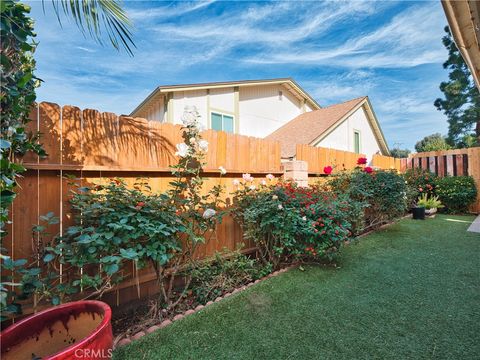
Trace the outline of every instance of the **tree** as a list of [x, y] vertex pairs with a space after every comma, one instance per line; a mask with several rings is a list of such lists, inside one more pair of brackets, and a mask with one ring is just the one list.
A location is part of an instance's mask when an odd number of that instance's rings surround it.
[[451, 146], [447, 143], [446, 138], [439, 133], [436, 133], [425, 137], [414, 145], [417, 152], [424, 152], [433, 151], [446, 150], [451, 149]]
[[103, 34], [106, 34], [109, 40], [115, 49], [119, 50], [121, 46], [131, 55], [133, 55], [133, 48], [136, 47], [132, 39], [131, 29], [132, 25], [126, 13], [123, 9], [119, 0], [52, 0], [53, 8], [61, 25], [60, 14], [62, 12], [67, 16], [71, 16], [75, 21], [77, 25], [84, 34], [88, 31], [89, 35], [99, 43], [103, 45]]
[[[444, 98], [439, 98], [435, 100], [434, 104], [439, 111], [443, 111], [448, 119], [449, 126], [448, 137], [448, 141], [451, 145], [458, 146], [465, 146], [461, 139], [466, 135], [475, 135], [477, 144], [480, 145], [480, 95], [479, 91], [476, 87], [468, 67], [466, 64], [454, 42], [448, 26], [444, 28], [447, 35], [443, 37], [442, 42], [449, 52], [449, 56], [443, 67], [449, 70], [449, 81], [440, 83], [440, 90], [444, 93]], [[475, 126], [475, 132], [473, 131]]]
[[409, 149], [406, 149], [394, 148], [390, 150], [391, 156], [395, 158], [407, 158], [408, 156], [411, 152]]

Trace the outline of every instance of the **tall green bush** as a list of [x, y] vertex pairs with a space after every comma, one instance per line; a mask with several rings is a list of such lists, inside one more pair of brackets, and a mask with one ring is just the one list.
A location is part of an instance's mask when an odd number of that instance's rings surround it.
[[448, 176], [436, 179], [436, 186], [435, 190], [440, 200], [445, 206], [446, 211], [454, 213], [463, 213], [468, 212], [468, 207], [475, 202], [477, 195], [477, 191], [473, 177], [469, 176]]
[[[9, 220], [9, 209], [16, 196], [18, 189], [17, 180], [25, 170], [18, 158], [29, 151], [44, 157], [45, 152], [37, 142], [39, 134], [27, 132], [27, 125], [30, 120], [29, 115], [35, 100], [35, 89], [39, 84], [39, 79], [34, 75], [35, 63], [33, 56], [36, 46], [32, 20], [28, 15], [30, 11], [30, 6], [11, 0], [0, 1], [0, 73], [1, 77], [0, 86], [0, 110], [1, 114], [0, 133], [0, 236], [2, 240], [6, 234], [6, 226]], [[1, 267], [3, 276], [1, 280], [0, 293], [0, 310], [2, 319], [13, 313], [17, 313], [21, 311], [20, 303], [16, 302], [16, 294], [20, 291], [24, 296], [27, 292], [22, 290], [22, 279], [39, 270], [29, 270], [25, 267], [28, 261], [24, 259], [11, 260], [4, 247], [0, 246]]]

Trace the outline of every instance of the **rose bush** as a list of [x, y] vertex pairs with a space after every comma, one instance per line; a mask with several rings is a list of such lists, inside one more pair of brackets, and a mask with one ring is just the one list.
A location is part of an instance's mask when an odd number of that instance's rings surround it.
[[351, 171], [344, 171], [331, 176], [328, 181], [324, 186], [325, 189], [331, 191], [339, 196], [343, 194], [348, 197], [349, 207], [348, 220], [351, 225], [355, 235], [375, 228], [404, 214], [407, 208], [407, 189], [404, 178], [394, 171], [386, 170], [374, 170], [371, 168], [367, 171], [368, 167], [364, 169], [358, 167]]
[[407, 191], [408, 202], [409, 206], [413, 206], [415, 203], [417, 198], [423, 194], [427, 194], [427, 196], [434, 196], [435, 194], [436, 181], [437, 177], [435, 174], [426, 169], [416, 168], [407, 169], [403, 176], [408, 186]]
[[271, 264], [274, 269], [278, 268], [279, 264], [297, 259], [309, 259], [318, 260], [327, 258], [332, 259], [334, 255], [340, 248], [341, 244], [351, 234], [351, 226], [342, 213], [349, 211], [348, 202], [341, 199], [336, 195], [323, 192], [319, 187], [301, 188], [290, 182], [283, 182], [254, 185], [254, 180], [249, 174], [245, 174], [242, 182], [237, 182], [239, 188], [234, 195], [234, 205], [232, 211], [235, 218], [242, 226], [245, 237], [254, 241], [259, 249], [261, 260], [266, 264]]

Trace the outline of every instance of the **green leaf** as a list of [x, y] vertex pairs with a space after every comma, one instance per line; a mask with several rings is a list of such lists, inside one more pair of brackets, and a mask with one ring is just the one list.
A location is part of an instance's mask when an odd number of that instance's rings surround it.
[[123, 257], [132, 260], [134, 260], [138, 258], [138, 254], [135, 250], [131, 249], [120, 249], [120, 253], [122, 256]]
[[7, 149], [11, 147], [11, 142], [4, 139], [0, 139], [0, 149]]
[[52, 297], [51, 301], [53, 305], [59, 305], [60, 303], [60, 298], [57, 296], [53, 296], [55, 297]]
[[109, 275], [111, 275], [115, 273], [119, 270], [119, 266], [116, 264], [111, 264], [106, 266], [105, 267], [105, 272]]
[[53, 254], [48, 253], [50, 254], [46, 254], [43, 259], [44, 262], [49, 262], [55, 258], [55, 255]]

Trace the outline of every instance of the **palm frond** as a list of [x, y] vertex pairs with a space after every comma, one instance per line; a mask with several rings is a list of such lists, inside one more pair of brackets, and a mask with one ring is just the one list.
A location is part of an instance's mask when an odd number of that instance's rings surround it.
[[52, 0], [54, 10], [61, 25], [60, 15], [62, 11], [66, 16], [71, 16], [81, 31], [85, 34], [88, 32], [89, 36], [101, 44], [104, 45], [104, 36], [108, 37], [111, 44], [119, 51], [121, 46], [133, 57], [133, 48], [137, 48], [132, 38], [132, 30], [133, 26], [122, 6], [120, 0]]

